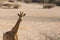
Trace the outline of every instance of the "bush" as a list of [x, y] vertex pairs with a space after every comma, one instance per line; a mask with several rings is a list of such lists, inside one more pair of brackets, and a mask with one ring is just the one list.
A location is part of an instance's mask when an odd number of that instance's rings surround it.
[[55, 2], [56, 6], [60, 6], [60, 1], [56, 1], [58, 2]]
[[13, 8], [18, 9], [20, 6], [21, 5], [15, 4], [14, 3]]
[[56, 5], [52, 4], [47, 4], [43, 5], [43, 8], [52, 8]]
[[10, 9], [14, 9], [12, 8], [17, 9], [21, 6], [20, 5], [16, 3], [4, 2], [2, 4], [2, 8], [6, 8], [6, 7]]
[[2, 4], [2, 7], [5, 7], [3, 6], [10, 8], [11, 8], [12, 5], [8, 3], [4, 3], [6, 4]]
[[14, 0], [10, 0], [7, 2], [14, 2]]

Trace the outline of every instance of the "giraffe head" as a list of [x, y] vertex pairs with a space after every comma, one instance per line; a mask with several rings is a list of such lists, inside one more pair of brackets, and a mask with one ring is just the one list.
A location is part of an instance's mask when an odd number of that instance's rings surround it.
[[18, 13], [19, 18], [23, 19], [23, 17], [27, 14], [24, 14], [24, 13], [20, 11], [20, 13]]

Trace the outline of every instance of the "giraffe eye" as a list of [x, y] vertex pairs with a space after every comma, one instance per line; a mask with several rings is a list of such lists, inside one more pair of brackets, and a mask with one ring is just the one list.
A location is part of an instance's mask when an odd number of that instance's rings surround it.
[[24, 16], [26, 15], [25, 13]]
[[19, 17], [19, 14], [18, 15]]

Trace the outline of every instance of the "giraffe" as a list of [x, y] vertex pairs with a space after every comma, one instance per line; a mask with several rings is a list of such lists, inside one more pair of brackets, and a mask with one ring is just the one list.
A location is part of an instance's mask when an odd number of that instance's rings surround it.
[[21, 14], [18, 14], [19, 17], [15, 25], [11, 30], [6, 32], [6, 33], [3, 34], [3, 40], [18, 40], [17, 33], [19, 26], [22, 20], [22, 16], [23, 17], [26, 15], [22, 12], [19, 13]]

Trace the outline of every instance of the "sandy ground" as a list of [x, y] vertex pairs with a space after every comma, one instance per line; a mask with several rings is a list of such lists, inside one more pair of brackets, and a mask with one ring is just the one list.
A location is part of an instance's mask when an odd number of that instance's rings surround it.
[[[47, 37], [44, 35], [47, 35], [55, 38], [58, 37], [60, 36], [60, 11], [59, 12], [60, 8], [60, 7], [55, 6], [54, 8], [50, 9], [43, 9], [42, 5], [35, 3], [28, 3], [30, 4], [22, 3], [18, 3], [22, 6], [18, 9], [0, 9], [0, 40], [3, 40], [2, 36], [3, 38], [3, 33], [5, 33], [7, 31], [11, 30], [15, 24], [18, 18], [17, 13], [19, 13], [19, 11], [24, 11], [22, 12], [26, 13], [26, 15], [21, 23], [20, 27], [18, 31], [18, 36], [19, 40], [47, 40], [45, 38]], [[56, 38], [56, 40], [57, 40], [57, 39]], [[58, 35], [59, 35], [59, 36], [58, 36]]]

